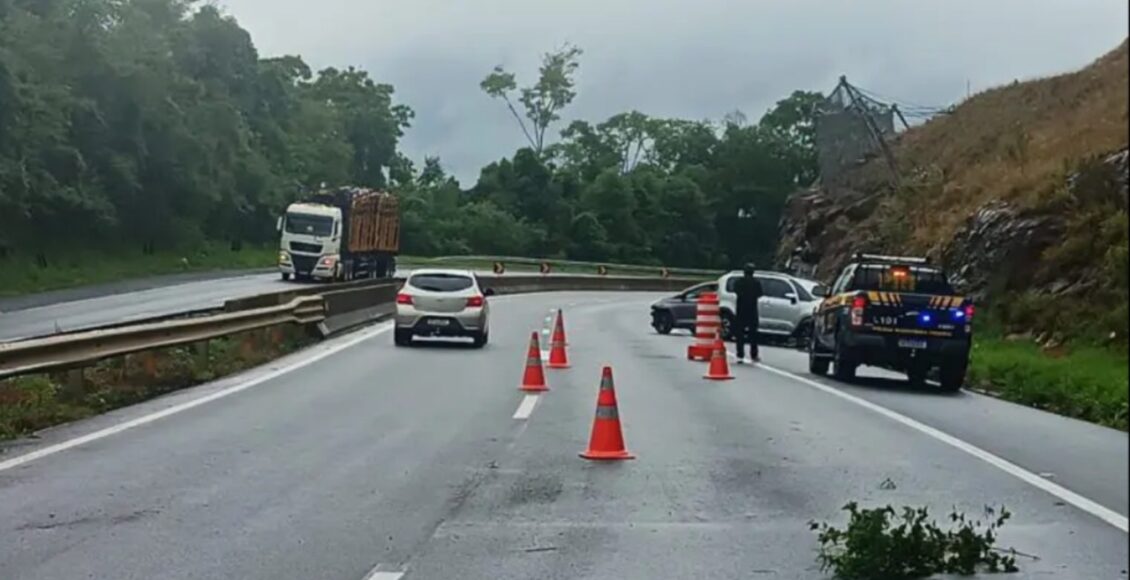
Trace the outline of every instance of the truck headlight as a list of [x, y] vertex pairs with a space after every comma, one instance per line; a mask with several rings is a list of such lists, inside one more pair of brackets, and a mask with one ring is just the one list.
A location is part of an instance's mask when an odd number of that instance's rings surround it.
[[289, 252], [284, 251], [280, 251], [278, 258], [279, 263], [286, 264], [291, 263], [291, 258]]
[[333, 267], [338, 260], [338, 255], [330, 255], [324, 257], [319, 261], [319, 265], [325, 267]]

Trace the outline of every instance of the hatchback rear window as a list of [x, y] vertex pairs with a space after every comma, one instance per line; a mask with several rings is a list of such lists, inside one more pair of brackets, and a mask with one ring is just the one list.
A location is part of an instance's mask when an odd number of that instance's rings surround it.
[[472, 287], [473, 281], [470, 277], [456, 274], [450, 274], [436, 273], [434, 274], [423, 274], [413, 275], [409, 280], [409, 284], [413, 287], [428, 291], [441, 292], [453, 292], [463, 290]]

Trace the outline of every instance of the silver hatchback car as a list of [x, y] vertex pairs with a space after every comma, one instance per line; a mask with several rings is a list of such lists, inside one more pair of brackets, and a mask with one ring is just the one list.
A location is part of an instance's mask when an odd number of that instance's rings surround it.
[[394, 341], [397, 346], [409, 346], [415, 336], [430, 337], [470, 337], [476, 347], [483, 347], [489, 340], [489, 306], [487, 297], [493, 294], [492, 290], [482, 288], [474, 273], [466, 270], [434, 269], [421, 269], [412, 272], [397, 295], [394, 335]]

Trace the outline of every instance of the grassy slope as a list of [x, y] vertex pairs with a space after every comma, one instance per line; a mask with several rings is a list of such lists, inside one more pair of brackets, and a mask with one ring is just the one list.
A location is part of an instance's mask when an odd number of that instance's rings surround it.
[[192, 251], [162, 251], [148, 256], [136, 251], [129, 252], [77, 248], [65, 253], [59, 251], [48, 256], [48, 266], [44, 268], [37, 264], [34, 257], [22, 255], [0, 259], [0, 266], [5, 274], [0, 279], [0, 296], [25, 294], [50, 290], [150, 276], [183, 272], [231, 269], [251, 269], [274, 266], [277, 258], [277, 249], [273, 247], [246, 247], [238, 252], [230, 251], [226, 246], [209, 244]]
[[[887, 191], [876, 212], [854, 225], [841, 250], [865, 243], [876, 234], [882, 247], [912, 253], [936, 255], [954, 236], [972, 210], [999, 199], [1023, 209], [1070, 213], [1063, 243], [1050, 249], [1033, 268], [1043, 280], [1065, 273], [1102, 272], [1103, 287], [1085, 299], [1066, 300], [1031, 291], [1002, 299], [1010, 312], [1006, 323], [1009, 327], [1047, 329], [1068, 339], [1071, 346], [1045, 350], [1031, 340], [1008, 341], [992, 331], [978, 335], [970, 373], [970, 384], [1016, 402], [1127, 430], [1128, 370], [1126, 347], [1126, 209], [1111, 201], [1110, 193], [1066, 195], [1066, 178], [1090, 160], [1126, 147], [1130, 138], [1128, 46], [1125, 42], [1081, 71], [994, 88], [964, 101], [953, 113], [906, 132], [894, 145], [904, 181], [902, 192], [889, 190], [889, 172], [879, 159], [856, 170], [848, 187], [861, 191]], [[1109, 346], [1096, 344], [1113, 330], [1117, 332]]]

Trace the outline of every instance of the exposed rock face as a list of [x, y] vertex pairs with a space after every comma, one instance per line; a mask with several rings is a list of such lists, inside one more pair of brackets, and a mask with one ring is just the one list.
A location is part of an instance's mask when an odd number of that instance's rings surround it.
[[[1067, 179], [1067, 203], [1023, 209], [1004, 201], [995, 200], [973, 210], [950, 240], [938, 240], [935, 256], [949, 272], [957, 287], [980, 302], [990, 300], [993, 292], [1021, 290], [1052, 294], [1083, 293], [1099, 284], [1098, 267], [1081, 259], [1082, 266], [1069, 271], [1040, 271], [1041, 258], [1048, 249], [1063, 242], [1068, 221], [1080, 205], [1110, 207], [1124, 212], [1130, 202], [1130, 181], [1127, 176], [1130, 153], [1126, 148], [1088, 164]], [[778, 266], [803, 276], [829, 282], [854, 252], [867, 251], [897, 254], [907, 249], [886, 246], [877, 232], [886, 220], [899, 219], [903, 216], [888, 216], [876, 211], [882, 204], [884, 194], [838, 189], [831, 192], [820, 187], [798, 192], [789, 198], [781, 223], [781, 243], [778, 253]]]

